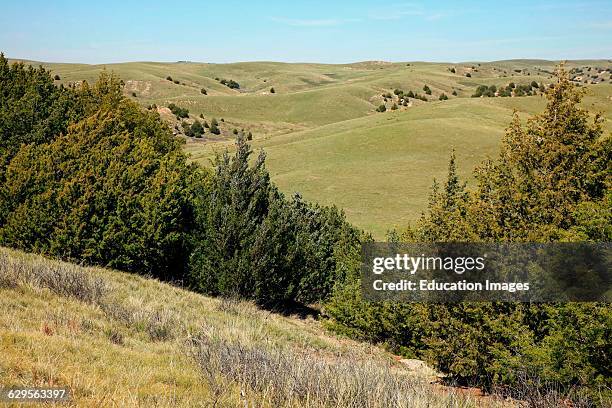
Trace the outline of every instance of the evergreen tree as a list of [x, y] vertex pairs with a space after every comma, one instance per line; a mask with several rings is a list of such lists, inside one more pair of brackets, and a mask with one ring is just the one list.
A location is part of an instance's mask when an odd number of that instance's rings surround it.
[[217, 120], [214, 117], [211, 121], [210, 128], [210, 132], [213, 134], [218, 135], [221, 133], [219, 128]]

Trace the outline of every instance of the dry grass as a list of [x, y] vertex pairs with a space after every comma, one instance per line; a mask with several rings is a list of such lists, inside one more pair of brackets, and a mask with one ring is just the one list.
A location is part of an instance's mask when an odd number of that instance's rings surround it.
[[474, 402], [450, 392], [445, 394], [432, 392], [431, 387], [414, 377], [375, 361], [355, 362], [348, 356], [342, 356], [330, 361], [320, 357], [304, 356], [288, 350], [271, 349], [264, 346], [252, 346], [224, 341], [216, 336], [204, 335], [192, 340], [193, 354], [204, 374], [205, 379], [214, 396], [213, 405], [224, 402], [227, 383], [235, 383], [240, 389], [240, 396], [245, 406], [258, 406], [262, 404], [273, 407], [360, 407], [377, 408], [398, 407], [462, 407], [472, 406]]
[[458, 394], [451, 389], [431, 386], [426, 379], [398, 365], [391, 355], [378, 348], [325, 334], [317, 321], [282, 316], [261, 310], [248, 302], [207, 298], [154, 280], [109, 270], [80, 267], [0, 248], [0, 386], [68, 386], [73, 394], [72, 406], [100, 407], [115, 406], [172, 407], [179, 406], [256, 407], [388, 407], [443, 407], [502, 406], [502, 402]]

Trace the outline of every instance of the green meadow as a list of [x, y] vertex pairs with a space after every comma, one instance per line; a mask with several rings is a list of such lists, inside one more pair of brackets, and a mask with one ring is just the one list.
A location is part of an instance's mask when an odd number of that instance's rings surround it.
[[[137, 62], [101, 65], [67, 64], [43, 64], [61, 78], [56, 82], [65, 84], [85, 80], [92, 84], [102, 69], [115, 72], [125, 81], [125, 92], [144, 106], [156, 105], [161, 115], [180, 130], [179, 122], [164, 107], [172, 103], [190, 110], [189, 123], [202, 116], [201, 121], [220, 120], [221, 135], [206, 133], [202, 139], [187, 138], [185, 148], [194, 160], [208, 165], [215, 153], [232, 146], [233, 130], [252, 132], [254, 148], [264, 148], [268, 156], [267, 165], [277, 185], [288, 194], [299, 192], [307, 199], [326, 204], [336, 204], [346, 212], [349, 221], [381, 238], [391, 228], [402, 228], [415, 221], [426, 207], [428, 195], [434, 178], [444, 180], [449, 155], [455, 150], [460, 173], [467, 178], [481, 161], [497, 152], [499, 141], [515, 110], [524, 116], [540, 112], [544, 106], [543, 96], [471, 98], [478, 85], [502, 87], [511, 83], [527, 85], [533, 81], [546, 86], [555, 80], [553, 73], [557, 62], [541, 60], [513, 60], [493, 62], [435, 63], [416, 62], [392, 63], [376, 61], [334, 65], [325, 64], [258, 62], [223, 64], [182, 62], [172, 63]], [[609, 71], [601, 77], [597, 68], [610, 69], [610, 62], [605, 60], [568, 61], [567, 68], [592, 68], [584, 85], [589, 91], [584, 103], [592, 111], [604, 114], [606, 131], [612, 130], [612, 88]], [[427, 97], [427, 102], [410, 97], [407, 107], [392, 93], [396, 89], [417, 93]], [[222, 79], [233, 80], [241, 84], [238, 90], [219, 83]], [[388, 111], [380, 113], [375, 110], [384, 102]], [[431, 90], [431, 95], [426, 95], [423, 88], [426, 84]], [[388, 93], [394, 96], [385, 103], [383, 95]], [[449, 100], [438, 100], [443, 93]], [[597, 84], [592, 84], [593, 76], [597, 76]], [[392, 110], [393, 104], [399, 104], [398, 110]]]

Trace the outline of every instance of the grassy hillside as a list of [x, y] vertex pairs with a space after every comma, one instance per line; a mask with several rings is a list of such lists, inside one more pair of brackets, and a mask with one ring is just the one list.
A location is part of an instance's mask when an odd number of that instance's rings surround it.
[[14, 251], [0, 248], [0, 386], [69, 386], [73, 397], [71, 406], [246, 406], [277, 407], [326, 406], [415, 407], [443, 407], [502, 406], [508, 405], [490, 398], [474, 397], [450, 388], [428, 384], [436, 373], [415, 361], [399, 361], [381, 349], [325, 334], [318, 322], [311, 318], [286, 317], [258, 309], [251, 303], [208, 298], [157, 281], [115, 271], [80, 267]]
[[[402, 227], [416, 219], [424, 208], [433, 178], [443, 179], [451, 150], [456, 150], [460, 172], [466, 175], [488, 155], [495, 154], [498, 142], [515, 109], [524, 114], [535, 114], [544, 107], [542, 96], [503, 98], [470, 98], [478, 85], [528, 84], [534, 81], [546, 85], [554, 81], [555, 61], [533, 60], [450, 63], [404, 63], [368, 62], [335, 65], [258, 62], [227, 64], [142, 62], [104, 65], [45, 64], [66, 83], [82, 80], [94, 81], [101, 69], [113, 70], [126, 81], [125, 92], [145, 106], [155, 104], [160, 108], [172, 103], [189, 109], [192, 120], [200, 115], [206, 120], [223, 118], [220, 136], [205, 134], [204, 139], [188, 139], [186, 147], [195, 160], [208, 164], [214, 152], [232, 145], [233, 129], [253, 132], [255, 146], [264, 148], [268, 154], [268, 166], [281, 189], [288, 193], [299, 191], [308, 199], [328, 204], [334, 203], [346, 210], [349, 220], [380, 238], [389, 228]], [[595, 68], [610, 69], [610, 61], [568, 61], [567, 68], [584, 68], [589, 93], [584, 106], [604, 114], [606, 130], [612, 130], [612, 87], [609, 70], [601, 76]], [[422, 94], [424, 84], [432, 90], [428, 103], [410, 98], [410, 105], [393, 112], [378, 113], [374, 110], [384, 101], [383, 96], [397, 88]], [[241, 89], [230, 89], [215, 78], [237, 80]], [[179, 125], [166, 108], [159, 112], [174, 125]], [[451, 99], [445, 101], [437, 101], [442, 92]], [[395, 98], [386, 102], [387, 109], [399, 100]], [[591, 84], [594, 75], [598, 78], [598, 84]], [[200, 93], [204, 87], [208, 95]]]

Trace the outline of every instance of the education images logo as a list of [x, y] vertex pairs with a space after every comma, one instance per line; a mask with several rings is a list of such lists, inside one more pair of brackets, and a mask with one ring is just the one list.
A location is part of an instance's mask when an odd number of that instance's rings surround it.
[[598, 301], [609, 302], [612, 298], [612, 279], [611, 272], [612, 248], [609, 243], [417, 243], [373, 243], [365, 243], [362, 248], [361, 286], [366, 299], [376, 301], [392, 300], [414, 302], [508, 301], [537, 302]]
[[[458, 275], [462, 275], [467, 271], [485, 271], [486, 254], [477, 257], [469, 256], [428, 256], [424, 254], [413, 256], [404, 253], [389, 257], [374, 257], [372, 261], [372, 273], [379, 275], [391, 271], [401, 271], [414, 275], [420, 271], [441, 271], [452, 272]], [[517, 291], [529, 291], [529, 282], [492, 282], [486, 278], [484, 282], [475, 282], [464, 279], [459, 281], [441, 281], [434, 279], [421, 279], [417, 281], [405, 279], [393, 282], [386, 282], [381, 279], [375, 279], [372, 284], [375, 291], [403, 291], [407, 290], [436, 291], [507, 291], [513, 293]]]

